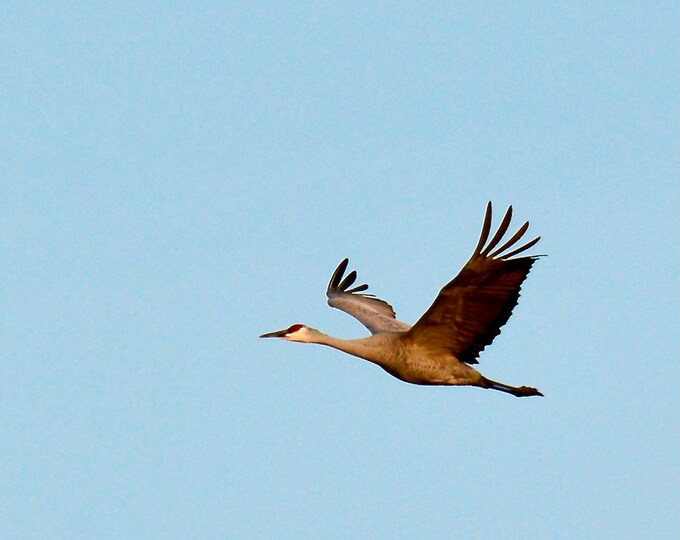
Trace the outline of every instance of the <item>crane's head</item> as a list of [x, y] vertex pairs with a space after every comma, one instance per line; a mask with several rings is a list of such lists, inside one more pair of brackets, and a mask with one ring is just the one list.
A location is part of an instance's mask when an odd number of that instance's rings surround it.
[[286, 329], [261, 335], [260, 338], [282, 338], [290, 341], [305, 342], [311, 341], [310, 340], [311, 329], [305, 325], [299, 324], [295, 324]]

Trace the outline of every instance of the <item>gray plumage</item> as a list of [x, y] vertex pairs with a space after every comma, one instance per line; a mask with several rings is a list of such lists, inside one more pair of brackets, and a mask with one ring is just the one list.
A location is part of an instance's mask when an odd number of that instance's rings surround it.
[[533, 387], [514, 387], [488, 379], [470, 366], [478, 363], [478, 355], [493, 341], [509, 318], [518, 301], [521, 285], [539, 255], [515, 257], [536, 245], [540, 237], [515, 247], [528, 229], [528, 222], [524, 223], [513, 236], [495, 250], [506, 234], [512, 218], [512, 206], [508, 209], [491, 240], [487, 242], [491, 230], [492, 204], [488, 203], [480, 237], [472, 256], [456, 277], [443, 287], [431, 306], [413, 326], [398, 320], [390, 304], [366, 292], [368, 284], [353, 286], [358, 277], [354, 270], [345, 275], [349, 262], [346, 258], [338, 265], [330, 280], [327, 290], [328, 304], [353, 316], [373, 334], [363, 339], [347, 340], [331, 337], [305, 325], [295, 324], [287, 329], [262, 335], [261, 337], [279, 337], [287, 340], [327, 345], [377, 364], [395, 377], [410, 383], [429, 385], [469, 385], [498, 390], [522, 397], [542, 394]]

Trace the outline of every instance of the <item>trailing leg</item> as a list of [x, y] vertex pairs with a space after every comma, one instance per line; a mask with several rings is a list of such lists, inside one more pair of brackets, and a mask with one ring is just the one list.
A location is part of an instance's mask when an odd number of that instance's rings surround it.
[[480, 387], [485, 388], [492, 389], [511, 394], [517, 397], [539, 396], [543, 397], [543, 394], [535, 388], [525, 386], [515, 387], [501, 383], [482, 377]]

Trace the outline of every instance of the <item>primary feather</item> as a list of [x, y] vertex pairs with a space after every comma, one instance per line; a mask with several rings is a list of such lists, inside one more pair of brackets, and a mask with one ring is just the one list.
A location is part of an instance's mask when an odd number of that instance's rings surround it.
[[352, 271], [343, 279], [349, 261], [346, 257], [338, 266], [332, 276], [326, 291], [329, 305], [350, 314], [360, 322], [373, 334], [381, 332], [395, 332], [408, 330], [410, 325], [397, 320], [392, 306], [385, 301], [377, 298], [371, 294], [365, 294], [361, 292], [368, 289], [368, 285], [364, 284], [348, 289], [357, 279], [357, 271]]

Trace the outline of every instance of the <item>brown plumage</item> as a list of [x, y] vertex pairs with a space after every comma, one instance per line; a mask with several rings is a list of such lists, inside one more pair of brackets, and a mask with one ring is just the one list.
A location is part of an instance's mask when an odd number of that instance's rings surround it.
[[329, 305], [342, 310], [353, 316], [368, 328], [373, 335], [363, 339], [343, 340], [329, 336], [307, 326], [296, 324], [285, 330], [262, 335], [261, 337], [279, 337], [292, 341], [309, 342], [327, 345], [375, 363], [397, 378], [414, 384], [455, 385], [469, 385], [499, 390], [518, 396], [543, 395], [533, 387], [514, 387], [488, 379], [470, 366], [477, 363], [480, 352], [493, 341], [509, 318], [518, 301], [521, 286], [538, 256], [534, 255], [514, 257], [534, 246], [540, 239], [540, 236], [512, 250], [527, 231], [529, 224], [525, 222], [514, 235], [497, 249], [509, 227], [513, 208], [509, 207], [493, 238], [487, 243], [491, 229], [492, 205], [488, 203], [479, 241], [470, 259], [456, 277], [442, 288], [434, 302], [413, 327], [397, 320], [393, 308], [385, 301], [363, 292], [369, 287], [365, 284], [350, 288], [358, 278], [355, 270], [343, 278], [349, 261], [344, 258], [331, 278], [327, 291]]
[[470, 364], [477, 364], [479, 354], [500, 332], [500, 328], [506, 323], [518, 301], [520, 289], [537, 256], [527, 256], [514, 259], [509, 258], [529, 249], [539, 241], [538, 237], [507, 254], [501, 254], [514, 245], [524, 235], [529, 225], [527, 221], [509, 241], [493, 253], [489, 253], [500, 241], [508, 229], [512, 215], [512, 207], [509, 207], [497, 232], [489, 244], [484, 248], [490, 231], [492, 210], [491, 203], [488, 203], [482, 232], [477, 246], [471, 258], [455, 278], [442, 289], [432, 305], [411, 329], [410, 334], [413, 339], [426, 341], [448, 349], [458, 360]]

